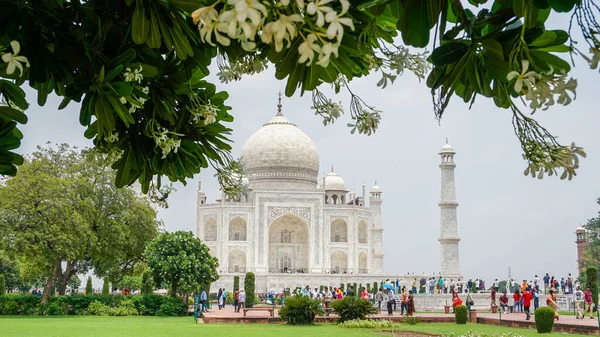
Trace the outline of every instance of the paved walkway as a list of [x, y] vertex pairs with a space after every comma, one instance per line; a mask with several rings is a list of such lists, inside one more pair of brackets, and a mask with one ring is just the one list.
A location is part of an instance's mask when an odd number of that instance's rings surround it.
[[[555, 321], [555, 324], [564, 324], [573, 325], [594, 327], [598, 327], [598, 320], [596, 316], [593, 316], [593, 320], [586, 316], [584, 319], [578, 319], [573, 315], [561, 315], [558, 321]], [[527, 322], [525, 313], [519, 313], [517, 314], [502, 314], [501, 318], [503, 322], [504, 321]], [[500, 320], [499, 314], [485, 313], [478, 313], [478, 317]], [[531, 315], [530, 322], [535, 322], [533, 317], [535, 316]]]

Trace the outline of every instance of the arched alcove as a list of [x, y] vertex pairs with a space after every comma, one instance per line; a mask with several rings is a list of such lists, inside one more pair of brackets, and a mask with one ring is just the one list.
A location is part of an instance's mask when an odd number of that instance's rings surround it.
[[358, 242], [361, 243], [368, 243], [368, 228], [367, 223], [363, 220], [361, 220], [358, 227]]
[[309, 240], [309, 231], [308, 226], [304, 220], [293, 214], [285, 214], [274, 220], [269, 229], [269, 272], [274, 273], [303, 272], [308, 272]]
[[335, 274], [343, 273], [347, 273], [348, 263], [348, 256], [346, 252], [342, 251], [334, 251], [331, 255], [330, 261], [331, 263], [331, 273], [337, 273]]
[[332, 222], [330, 226], [330, 241], [333, 242], [348, 242], [348, 227], [346, 221], [342, 219], [337, 219], [333, 221]]
[[360, 274], [364, 274], [368, 273], [367, 254], [363, 251], [362, 250], [359, 254], [358, 259], [358, 271]]
[[232, 219], [229, 223], [229, 241], [247, 241], [247, 225], [246, 220], [241, 217], [237, 216]]
[[234, 249], [230, 251], [228, 258], [228, 273], [246, 273], [246, 254], [243, 250], [239, 249]]

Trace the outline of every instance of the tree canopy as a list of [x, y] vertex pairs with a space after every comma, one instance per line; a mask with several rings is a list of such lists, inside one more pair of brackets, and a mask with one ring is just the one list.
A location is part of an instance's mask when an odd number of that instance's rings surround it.
[[[385, 87], [407, 71], [422, 79], [431, 90], [434, 115], [440, 119], [453, 96], [471, 105], [478, 97], [491, 99], [498, 108], [508, 109], [527, 164], [525, 173], [541, 178], [545, 174], [572, 179], [585, 152], [574, 144], [563, 145], [530, 115], [555, 105], [569, 105], [575, 97], [577, 81], [569, 76], [573, 57], [583, 58], [595, 70], [600, 62], [600, 26], [595, 17], [600, 10], [593, 0], [263, 0], [0, 0], [0, 55], [0, 94], [6, 104], [0, 108], [0, 173], [14, 175], [24, 158], [12, 151], [19, 147], [23, 136], [16, 124], [28, 122], [24, 111], [30, 106], [21, 87], [27, 83], [38, 92], [37, 104], [44, 105], [50, 92], [64, 98], [58, 109], [78, 101], [80, 123], [87, 128], [83, 136], [93, 140], [96, 149], [111, 156], [117, 186], [127, 186], [139, 179], [144, 193], [161, 184], [161, 177], [183, 182], [210, 164], [221, 170], [232, 164], [225, 123], [233, 121], [225, 101], [229, 95], [205, 80], [211, 62], [218, 64], [220, 81], [227, 82], [262, 71], [270, 64], [275, 65], [275, 78], [287, 81], [285, 95], [312, 92], [314, 110], [328, 125], [347, 111], [351, 117], [351, 132], [372, 134], [379, 124], [382, 114], [351, 89], [352, 80], [374, 73], [382, 77], [377, 86]], [[322, 93], [325, 86], [350, 92], [346, 108]], [[545, 26], [551, 13], [571, 16], [571, 25], [553, 30]], [[574, 28], [581, 32], [583, 43], [574, 40]]]
[[[588, 231], [586, 237], [587, 243], [584, 252], [583, 261], [580, 261], [581, 267], [593, 266], [600, 269], [600, 210], [596, 217], [589, 219], [583, 227]], [[598, 205], [600, 206], [600, 197], [597, 200]]]
[[94, 151], [72, 149], [64, 144], [57, 147], [40, 148], [22, 165], [19, 175], [7, 180], [0, 187], [0, 251], [19, 262], [22, 275], [30, 274], [28, 278], [40, 277], [44, 280], [44, 302], [48, 299], [54, 287], [63, 295], [73, 276], [93, 268], [98, 276], [114, 275], [116, 283], [140, 260], [147, 244], [157, 234], [160, 223], [156, 221], [156, 212], [146, 200], [130, 189], [117, 189], [112, 182], [116, 173], [107, 167], [103, 156]]
[[176, 297], [179, 289], [184, 288], [188, 290], [198, 289], [217, 280], [218, 276], [217, 272], [218, 262], [217, 258], [213, 257], [209, 254], [209, 248], [198, 238], [194, 237], [193, 233], [184, 231], [178, 231], [170, 233], [168, 232], [161, 234], [152, 241], [148, 246], [144, 256], [146, 262], [153, 273], [155, 284], [159, 286], [165, 286], [169, 288], [171, 296]]

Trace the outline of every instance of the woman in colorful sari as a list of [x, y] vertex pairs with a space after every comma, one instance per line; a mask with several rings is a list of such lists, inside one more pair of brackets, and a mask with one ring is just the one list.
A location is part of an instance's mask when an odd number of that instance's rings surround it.
[[462, 301], [459, 297], [457, 293], [455, 292], [453, 295], [452, 301], [453, 305], [453, 309], [455, 310], [457, 306], [462, 305]]
[[557, 302], [557, 298], [554, 289], [550, 289], [546, 301], [547, 306], [553, 309], [554, 309], [554, 317], [558, 322], [559, 318], [559, 314], [558, 312], [559, 310], [559, 306]]
[[412, 316], [414, 311], [415, 311], [414, 302], [414, 298], [412, 290], [409, 290], [408, 301], [407, 316]]

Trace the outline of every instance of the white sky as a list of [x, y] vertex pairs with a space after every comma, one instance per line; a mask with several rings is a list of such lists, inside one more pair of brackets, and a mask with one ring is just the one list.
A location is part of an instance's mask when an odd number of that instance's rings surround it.
[[[383, 190], [383, 213], [385, 258], [384, 269], [386, 273], [435, 272], [439, 270], [439, 212], [437, 204], [440, 192], [439, 151], [447, 136], [458, 153], [455, 158], [459, 224], [461, 271], [466, 278], [482, 278], [490, 282], [495, 278], [506, 278], [510, 265], [513, 277], [519, 280], [548, 272], [559, 278], [576, 272], [576, 251], [574, 231], [579, 224], [596, 215], [599, 209], [596, 200], [600, 195], [600, 144], [596, 129], [600, 124], [600, 116], [597, 105], [599, 73], [576, 58], [577, 66], [570, 74], [578, 80], [577, 99], [567, 107], [556, 106], [547, 111], [536, 112], [536, 118], [565, 144], [574, 141], [585, 148], [587, 156], [573, 181], [561, 181], [556, 178], [533, 179], [522, 174], [526, 164], [521, 157], [521, 149], [512, 129], [510, 111], [496, 108], [492, 101], [479, 97], [471, 110], [457, 96], [451, 101], [440, 126], [435, 119], [428, 87], [409, 72], [399, 78], [394, 85], [382, 90], [376, 87], [377, 75], [351, 82], [353, 91], [384, 112], [380, 128], [374, 136], [351, 135], [346, 124], [350, 120], [348, 115], [343, 116], [333, 125], [325, 127], [311, 109], [310, 92], [303, 97], [283, 98], [283, 113], [313, 139], [319, 151], [322, 172], [328, 172], [331, 165], [344, 178], [347, 188], [360, 192], [364, 180], [368, 189], [377, 181]], [[228, 103], [233, 109], [233, 155], [237, 158], [245, 140], [276, 113], [277, 92], [285, 90], [285, 82], [274, 79], [274, 66], [265, 72], [232, 84], [220, 84], [214, 73], [207, 79], [231, 94]], [[50, 97], [45, 107], [37, 107], [35, 93], [28, 89], [28, 100], [33, 103], [28, 112], [30, 122], [22, 128], [25, 137], [20, 152], [30, 153], [47, 141], [82, 146], [92, 145], [83, 136], [84, 129], [78, 122], [79, 105], [73, 104], [61, 112], [56, 109], [61, 99]], [[170, 208], [159, 212], [169, 230], [194, 230], [197, 180], [201, 176], [209, 201], [214, 200], [218, 186], [212, 170], [205, 170], [186, 186], [177, 184], [177, 192], [169, 197]], [[567, 18], [554, 21], [554, 28], [565, 28]], [[347, 96], [333, 97], [348, 106]]]

